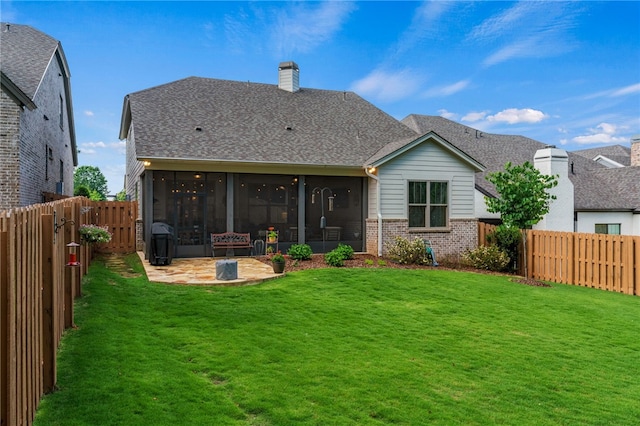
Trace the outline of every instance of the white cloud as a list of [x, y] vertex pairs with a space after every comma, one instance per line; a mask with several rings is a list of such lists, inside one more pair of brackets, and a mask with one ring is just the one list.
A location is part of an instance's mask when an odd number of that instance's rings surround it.
[[451, 112], [450, 112], [445, 109], [441, 109], [437, 111], [441, 115], [439, 116], [452, 120], [456, 120], [458, 116], [458, 114]]
[[92, 117], [94, 116], [94, 112], [89, 110], [85, 110], [84, 113], [85, 116]]
[[365, 96], [370, 96], [382, 101], [394, 101], [414, 94], [422, 82], [422, 78], [411, 70], [405, 69], [393, 73], [380, 70], [375, 70], [365, 77], [353, 83], [350, 90]]
[[111, 148], [115, 150], [118, 154], [125, 155], [126, 153], [126, 141], [116, 141], [118, 142], [113, 142], [109, 144], [109, 148]]
[[509, 108], [490, 116], [487, 116], [487, 120], [491, 122], [505, 122], [509, 124], [526, 123], [536, 123], [541, 121], [548, 117], [548, 116], [541, 111], [528, 108], [523, 109]]
[[81, 147], [84, 148], [106, 148], [107, 146], [104, 142], [100, 141], [98, 142], [86, 142], [81, 144]]
[[638, 84], [635, 84], [618, 89], [616, 89], [612, 92], [610, 96], [613, 97], [624, 96], [632, 94], [640, 93], [640, 83], [636, 83]]
[[308, 52], [330, 39], [339, 31], [351, 12], [356, 8], [353, 2], [330, 1], [320, 3], [311, 7], [309, 3], [303, 2], [278, 11], [273, 28], [270, 31], [274, 45], [278, 46], [278, 53], [287, 55], [297, 52]]
[[463, 90], [469, 85], [470, 81], [468, 80], [462, 80], [457, 82], [450, 85], [437, 87], [428, 90], [425, 94], [426, 97], [437, 97], [448, 96], [454, 94]]
[[584, 99], [591, 99], [605, 97], [617, 97], [635, 94], [640, 92], [640, 83], [636, 83], [628, 86], [606, 90], [590, 94], [585, 96]]
[[620, 143], [625, 143], [628, 139], [624, 137], [615, 136], [618, 130], [617, 125], [602, 122], [596, 128], [588, 129], [589, 133], [588, 135], [578, 136], [573, 138], [572, 141], [581, 144], [596, 144], [609, 143], [613, 144]]
[[571, 35], [571, 30], [575, 25], [576, 17], [583, 7], [569, 2], [545, 2], [521, 1], [497, 15], [491, 17], [472, 29], [467, 37], [470, 41], [485, 46], [491, 43], [502, 44], [482, 62], [484, 66], [492, 66], [516, 58], [534, 58], [554, 56], [573, 50], [576, 45]]
[[479, 112], [470, 112], [463, 116], [461, 120], [463, 121], [470, 122], [476, 122], [485, 119], [488, 113], [487, 111], [483, 111]]

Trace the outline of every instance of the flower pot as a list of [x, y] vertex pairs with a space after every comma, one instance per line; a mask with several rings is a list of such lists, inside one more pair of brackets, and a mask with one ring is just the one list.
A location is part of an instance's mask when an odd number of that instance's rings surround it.
[[272, 262], [273, 269], [274, 273], [283, 273], [285, 268], [285, 262], [283, 261], [281, 262]]

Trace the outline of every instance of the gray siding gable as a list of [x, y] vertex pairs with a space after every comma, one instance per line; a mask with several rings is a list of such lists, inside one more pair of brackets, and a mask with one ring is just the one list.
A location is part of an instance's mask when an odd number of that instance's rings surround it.
[[407, 218], [408, 188], [408, 182], [412, 180], [446, 181], [450, 183], [449, 188], [449, 215], [450, 219], [461, 218], [474, 218], [474, 176], [478, 166], [481, 171], [481, 166], [459, 155], [453, 155], [448, 146], [432, 136], [425, 141], [381, 164], [378, 170], [382, 214], [384, 218]]

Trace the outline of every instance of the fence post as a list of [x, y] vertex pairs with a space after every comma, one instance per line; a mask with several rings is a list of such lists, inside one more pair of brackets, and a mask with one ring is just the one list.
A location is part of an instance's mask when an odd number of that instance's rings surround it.
[[[64, 266], [64, 306], [65, 318], [64, 325], [66, 329], [74, 326], [74, 312], [73, 305], [75, 297], [75, 286], [73, 280], [73, 268]], [[66, 226], [62, 227], [64, 231], [63, 246], [62, 248], [64, 252], [62, 259], [66, 259], [67, 253], [67, 246], [71, 241], [71, 228]], [[64, 209], [64, 217], [67, 218], [71, 216], [71, 207], [65, 204]], [[65, 265], [65, 261], [63, 260], [63, 265]]]
[[14, 392], [9, 392], [10, 388], [9, 383], [9, 351], [11, 347], [8, 318], [9, 319], [8, 313], [10, 304], [8, 300], [8, 277], [9, 271], [8, 236], [6, 231], [0, 229], [0, 384], [0, 424], [10, 424], [9, 407], [9, 399]]
[[53, 266], [53, 237], [54, 231], [52, 214], [44, 214], [41, 216], [42, 226], [42, 328], [43, 332], [42, 339], [43, 365], [43, 390], [45, 393], [53, 390], [56, 382], [56, 347], [54, 333], [54, 296], [53, 285], [54, 281], [53, 277], [54, 273]]

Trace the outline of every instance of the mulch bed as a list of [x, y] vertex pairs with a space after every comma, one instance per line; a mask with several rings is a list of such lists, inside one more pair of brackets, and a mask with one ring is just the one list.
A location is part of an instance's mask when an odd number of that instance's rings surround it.
[[[368, 254], [355, 254], [353, 258], [345, 261], [344, 268], [385, 268], [408, 269], [433, 269], [436, 267], [421, 265], [406, 265], [397, 263], [387, 258], [380, 258], [374, 255]], [[297, 261], [285, 256], [286, 262], [285, 271], [290, 272], [310, 269], [327, 268], [332, 268], [324, 262], [324, 254], [314, 254], [310, 260]], [[525, 285], [541, 287], [551, 287], [551, 285], [541, 281], [513, 275], [512, 282]], [[480, 270], [459, 265], [452, 267], [442, 264], [437, 268], [442, 269], [465, 271], [494, 275], [506, 275], [503, 273], [498, 273], [484, 270]], [[271, 261], [269, 256], [261, 256], [256, 258], [266, 264], [271, 265]]]

